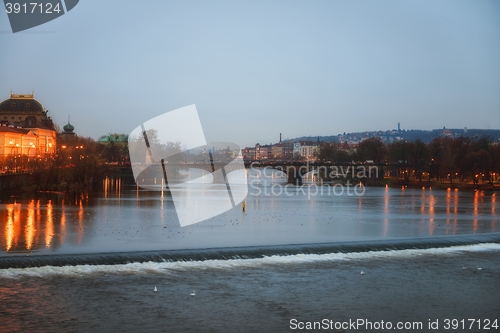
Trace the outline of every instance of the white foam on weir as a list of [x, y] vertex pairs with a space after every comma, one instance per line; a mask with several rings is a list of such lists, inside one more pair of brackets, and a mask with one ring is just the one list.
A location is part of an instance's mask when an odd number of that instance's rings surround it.
[[200, 261], [152, 262], [133, 263], [113, 265], [98, 265], [52, 266], [0, 269], [0, 278], [39, 277], [64, 276], [81, 277], [89, 277], [110, 274], [116, 275], [139, 274], [168, 274], [183, 270], [228, 269], [262, 267], [268, 265], [278, 266], [325, 261], [334, 261], [365, 260], [379, 258], [399, 258], [403, 259], [426, 255], [451, 255], [455, 254], [488, 251], [500, 251], [500, 243], [482, 243], [480, 244], [455, 246], [442, 248], [416, 249], [358, 252], [341, 253], [315, 254], [274, 255], [261, 258], [245, 259], [221, 259]]

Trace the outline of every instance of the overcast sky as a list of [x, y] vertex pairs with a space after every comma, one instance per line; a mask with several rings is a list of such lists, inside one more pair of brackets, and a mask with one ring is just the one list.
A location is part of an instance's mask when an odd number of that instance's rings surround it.
[[81, 0], [74, 9], [56, 20], [23, 32], [12, 34], [6, 12], [0, 13], [0, 100], [7, 99], [11, 88], [15, 94], [35, 91], [35, 97], [49, 110], [49, 114], [62, 128], [69, 114], [78, 135], [96, 138], [110, 132], [128, 133], [143, 122], [165, 112], [195, 103], [208, 141], [229, 141], [244, 146], [278, 141], [280, 131], [283, 138], [396, 128], [398, 121], [404, 129], [463, 128], [500, 128], [500, 1], [390, 1], [278, 0], [252, 1], [165, 1]]

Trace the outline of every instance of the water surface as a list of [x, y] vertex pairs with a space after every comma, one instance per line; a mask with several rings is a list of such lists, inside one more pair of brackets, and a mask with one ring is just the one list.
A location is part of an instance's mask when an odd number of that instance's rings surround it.
[[251, 184], [244, 213], [240, 205], [225, 213], [200, 223], [180, 228], [173, 202], [168, 192], [148, 192], [129, 184], [122, 183], [121, 179], [105, 181], [103, 192], [88, 196], [71, 196], [63, 194], [42, 193], [30, 198], [12, 197], [4, 198], [0, 204], [0, 257], [19, 255], [72, 254], [91, 253], [257, 246], [383, 240], [454, 235], [476, 235], [499, 232], [497, 195], [493, 192], [470, 192], [454, 190], [404, 189], [365, 187], [363, 196], [345, 192], [341, 195], [335, 195], [329, 187], [304, 186], [300, 187], [288, 187], [286, 194], [280, 183], [272, 182]]

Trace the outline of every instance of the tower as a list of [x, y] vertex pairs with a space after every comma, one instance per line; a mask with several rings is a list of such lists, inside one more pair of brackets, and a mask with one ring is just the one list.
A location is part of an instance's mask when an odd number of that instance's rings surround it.
[[67, 141], [70, 137], [71, 138], [75, 136], [74, 130], [74, 126], [70, 123], [70, 116], [68, 116], [68, 123], [63, 127], [63, 131], [61, 134], [61, 138], [63, 141]]

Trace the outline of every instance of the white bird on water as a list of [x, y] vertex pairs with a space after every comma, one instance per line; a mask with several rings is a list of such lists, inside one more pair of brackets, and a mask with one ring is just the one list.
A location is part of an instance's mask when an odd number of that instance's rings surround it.
[[154, 289], [154, 292], [157, 292], [157, 287], [155, 285]]
[[193, 290], [191, 294], [189, 295], [194, 296], [196, 295], [196, 294], [194, 290]]
[[364, 275], [364, 271], [362, 271], [361, 270], [360, 275]]

